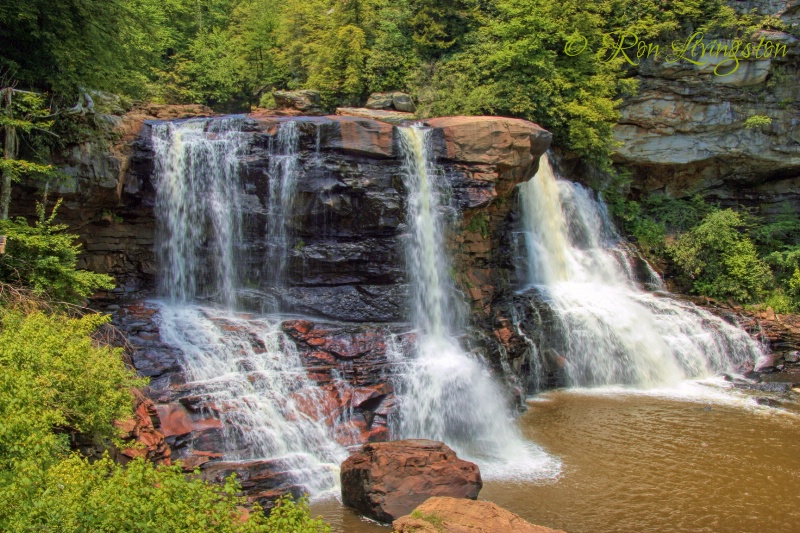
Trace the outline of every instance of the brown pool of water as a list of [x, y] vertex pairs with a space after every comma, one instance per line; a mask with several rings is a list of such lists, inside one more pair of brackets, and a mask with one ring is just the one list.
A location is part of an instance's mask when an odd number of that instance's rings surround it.
[[[637, 532], [800, 533], [800, 415], [795, 411], [756, 406], [751, 403], [692, 400], [622, 392], [561, 392], [549, 393], [529, 404], [530, 409], [518, 421], [525, 436], [562, 461], [562, 473], [557, 480], [522, 482], [486, 481], [479, 497], [509, 509], [533, 523], [564, 530], [570, 533]], [[334, 531], [353, 533], [385, 533], [391, 529], [366, 521], [334, 501], [315, 503], [311, 509], [332, 523]]]

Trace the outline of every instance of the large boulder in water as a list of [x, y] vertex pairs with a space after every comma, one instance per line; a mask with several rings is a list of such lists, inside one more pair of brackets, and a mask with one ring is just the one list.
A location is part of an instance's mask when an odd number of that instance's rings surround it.
[[478, 465], [458, 458], [453, 450], [441, 442], [419, 439], [366, 444], [343, 463], [341, 470], [341, 480], [343, 503], [356, 509], [366, 516], [384, 522], [389, 522], [408, 513], [429, 498], [436, 496], [476, 499], [483, 485]]
[[517, 515], [490, 502], [459, 499], [447, 497], [435, 497], [429, 499], [415, 509], [411, 515], [400, 518], [393, 522], [393, 531], [401, 533], [498, 533], [564, 533], [545, 527], [531, 524]]

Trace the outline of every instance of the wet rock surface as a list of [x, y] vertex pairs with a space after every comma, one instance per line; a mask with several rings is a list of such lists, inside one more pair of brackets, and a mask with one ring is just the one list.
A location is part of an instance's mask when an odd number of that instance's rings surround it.
[[466, 500], [448, 497], [434, 497], [429, 499], [415, 509], [413, 514], [399, 518], [393, 522], [393, 531], [400, 533], [495, 533], [499, 532], [510, 533], [563, 533], [563, 531], [531, 524], [517, 515], [491, 502]]
[[[123, 429], [130, 439], [143, 443], [145, 448], [124, 449], [119, 453], [128, 458], [143, 456], [162, 462], [179, 461], [187, 472], [199, 468], [204, 479], [220, 481], [233, 472], [237, 474], [248, 497], [268, 509], [274, 500], [287, 492], [301, 497], [304, 489], [296, 484], [283, 461], [259, 459], [230, 461], [226, 438], [235, 428], [225, 426], [221, 418], [237, 405], [212, 401], [205, 395], [202, 386], [188, 381], [179, 349], [162, 340], [158, 324], [159, 303], [140, 301], [110, 308], [116, 326], [126, 335], [133, 365], [139, 373], [151, 379], [146, 398], [137, 408], [135, 420], [125, 422]], [[395, 415], [397, 400], [391, 378], [392, 357], [408, 355], [414, 339], [407, 325], [333, 324], [300, 319], [291, 319], [280, 322], [280, 329], [297, 352], [307, 376], [318, 388], [313, 397], [305, 397], [300, 390], [293, 399], [303, 415], [320, 420], [343, 447], [388, 440], [390, 419]], [[255, 350], [264, 350], [254, 335], [251, 341]], [[221, 322], [222, 329], [241, 327]], [[228, 415], [227, 420], [237, 419]]]
[[[306, 375], [318, 388], [314, 397], [293, 397], [303, 415], [318, 419], [344, 447], [388, 440], [398, 401], [391, 377], [398, 363], [392, 357], [410, 357], [415, 336], [405, 322], [409, 291], [404, 252], [408, 229], [405, 218], [407, 195], [403, 182], [399, 132], [390, 122], [355, 116], [276, 116], [261, 114], [241, 118], [248, 147], [240, 158], [242, 239], [236, 250], [239, 314], [280, 310], [284, 339], [297, 352]], [[109, 150], [100, 146], [89, 147], [66, 163], [74, 167], [75, 187], [57, 192], [66, 198], [59, 217], [80, 237], [85, 249], [79, 267], [114, 274], [120, 288], [97, 296], [94, 305], [113, 314], [115, 324], [128, 336], [134, 367], [151, 381], [148, 391], [152, 429], [129, 428], [131, 435], [160, 433], [164, 446], [153, 442], [147, 454], [181, 462], [186, 470], [200, 469], [212, 480], [236, 468], [250, 497], [265, 504], [284, 493], [299, 491], [281, 461], [233, 460], [225, 445], [230, 430], [221, 422], [232, 405], [207, 401], [204, 388], [189, 381], [180, 351], [162, 340], [157, 317], [159, 306], [144, 299], [153, 296], [159, 269], [156, 258], [156, 194], [151, 127], [159, 121], [204, 116], [210, 111], [199, 106], [151, 107], [119, 118], [122, 141]], [[471, 116], [434, 126], [432, 138], [448, 202], [445, 206], [457, 283], [478, 318], [490, 315], [495, 299], [510, 287], [506, 280], [515, 268], [502, 236], [515, 202], [515, 185], [534, 174], [538, 158], [550, 144], [551, 135], [529, 121]], [[286, 224], [289, 241], [282, 283], [276, 286], [264, 234], [269, 223], [270, 187], [278, 131], [286, 121], [295, 121], [299, 136], [297, 164], [299, 176]], [[26, 194], [27, 202], [13, 202], [14, 215], [34, 213], [33, 194]], [[213, 301], [214, 294], [199, 294], [200, 301]], [[251, 351], [263, 349], [252, 335]], [[203, 252], [208, 258], [219, 252], [209, 247]]]
[[[299, 117], [259, 116], [244, 117], [242, 129], [249, 145], [241, 160], [242, 241], [236, 249], [241, 302], [254, 311], [266, 309], [355, 322], [403, 322], [408, 296], [404, 250], [406, 201], [398, 129], [388, 122], [352, 116]], [[460, 286], [475, 309], [488, 312], [504, 278], [513, 267], [503, 255], [502, 227], [514, 204], [515, 185], [535, 173], [538, 156], [549, 146], [551, 134], [524, 120], [487, 117], [456, 117], [432, 120], [433, 142], [450, 202], [446, 207], [453, 231], [449, 234]], [[153, 107], [119, 118], [124, 139], [109, 152], [95, 146], [70, 160], [78, 180], [75, 189], [57, 191], [66, 198], [59, 217], [80, 235], [84, 250], [78, 266], [114, 275], [119, 285], [107, 298], [134, 298], [153, 295], [157, 278], [154, 155], [150, 132], [155, 117], [192, 117], [208, 113], [202, 106]], [[279, 289], [272, 283], [271, 267], [264, 262], [270, 254], [264, 237], [269, 221], [271, 162], [278, 155], [274, 144], [280, 126], [294, 120], [299, 131], [298, 178], [290, 216], [287, 220], [289, 243], [285, 278]], [[26, 201], [12, 203], [14, 215], [34, 213], [33, 194], [25, 194]], [[210, 248], [204, 252], [211, 257], [217, 252]]]
[[479, 469], [474, 463], [458, 459], [454, 451], [441, 442], [418, 439], [369, 444], [365, 445], [342, 464], [341, 474], [343, 503], [358, 510], [366, 516], [384, 522], [389, 522], [412, 511], [416, 506], [433, 496], [476, 499], [482, 485]]

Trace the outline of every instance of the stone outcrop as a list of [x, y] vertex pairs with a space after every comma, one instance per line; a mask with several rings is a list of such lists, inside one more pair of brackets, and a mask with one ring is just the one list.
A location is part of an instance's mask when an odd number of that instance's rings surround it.
[[401, 112], [392, 110], [357, 108], [336, 108], [336, 114], [343, 116], [351, 116], [371, 119], [397, 125], [401, 125], [417, 120], [416, 114], [405, 112]]
[[[353, 116], [301, 117], [256, 117], [245, 119], [245, 133], [251, 137], [250, 148], [243, 156], [243, 207], [245, 252], [240, 259], [244, 273], [240, 300], [259, 310], [264, 302], [279, 302], [281, 309], [323, 318], [359, 322], [395, 322], [404, 320], [408, 292], [401, 235], [405, 232], [405, 197], [398, 129], [390, 123]], [[451, 235], [457, 266], [465, 268], [459, 283], [476, 309], [489, 310], [497, 285], [505, 276], [495, 257], [499, 226], [513, 208], [514, 186], [534, 174], [539, 155], [546, 149], [552, 136], [531, 122], [505, 118], [466, 117], [452, 120], [432, 120], [434, 149], [451, 191], [451, 208], [461, 215], [461, 223]], [[59, 215], [81, 238], [85, 251], [78, 266], [115, 275], [119, 286], [113, 295], [132, 297], [152, 295], [156, 273], [153, 162], [154, 155], [149, 135], [150, 125], [139, 114], [124, 118], [126, 142], [138, 125], [142, 132], [134, 141], [122, 143], [130, 157], [93, 153], [86, 156], [87, 165], [75, 165], [73, 174], [81, 177], [73, 189], [60, 191], [67, 199]], [[289, 260], [287, 290], [277, 291], [258, 282], [258, 272], [265, 253], [263, 235], [267, 222], [270, 146], [282, 122], [296, 119], [300, 135], [299, 165], [304, 175], [298, 183], [293, 212], [288, 222], [292, 243]], [[12, 204], [18, 213], [34, 213], [32, 195], [28, 191]]]
[[114, 423], [119, 430], [122, 442], [129, 445], [114, 449], [115, 460], [125, 463], [133, 459], [142, 457], [156, 463], [171, 465], [171, 450], [165, 438], [156, 406], [151, 400], [138, 394], [133, 415], [131, 419]]
[[274, 91], [272, 94], [278, 108], [283, 110], [287, 109], [296, 111], [303, 115], [321, 115], [323, 114], [319, 92], [311, 90], [300, 90], [296, 91]]
[[342, 464], [341, 477], [343, 503], [356, 509], [368, 517], [384, 522], [389, 522], [412, 511], [416, 506], [433, 496], [445, 496], [475, 499], [483, 485], [477, 465], [457, 458], [455, 452], [443, 443], [429, 440], [405, 440], [365, 445]]
[[434, 128], [441, 129], [446, 147], [445, 158], [455, 161], [488, 165], [497, 165], [502, 168], [525, 167], [531, 164], [533, 159], [546, 151], [552, 138], [549, 132], [522, 119], [495, 117], [442, 117], [428, 120], [427, 124]]
[[394, 110], [402, 112], [412, 113], [416, 112], [416, 107], [412, 99], [408, 94], [400, 92], [384, 92], [380, 93], [373, 93], [369, 98], [365, 106], [367, 109], [376, 110]]
[[[714, 71], [724, 58], [707, 55], [703, 58], [694, 58], [703, 65], [693, 65], [685, 61], [666, 63], [664, 52], [659, 59], [645, 58], [635, 69], [640, 88], [637, 95], [625, 98], [621, 107], [621, 120], [615, 130], [615, 139], [621, 143], [614, 158], [634, 171], [634, 191], [643, 193], [658, 192], [681, 198], [698, 193], [718, 199], [725, 205], [761, 205], [767, 213], [776, 212], [785, 201], [796, 209], [800, 208], [800, 131], [798, 124], [800, 89], [796, 81], [800, 75], [800, 40], [785, 32], [762, 30], [752, 37], [754, 47], [763, 40], [786, 46], [786, 52], [763, 57], [740, 58], [737, 71], [729, 75], [717, 75], [732, 70], [733, 62]], [[776, 16], [789, 25], [800, 23], [800, 15], [795, 2], [781, 0], [774, 2], [729, 2], [740, 13], [756, 12]], [[746, 119], [756, 115], [770, 117], [771, 124], [746, 129]]]
[[531, 524], [517, 515], [490, 502], [466, 500], [448, 497], [434, 497], [429, 499], [415, 509], [412, 514], [399, 518], [393, 522], [393, 531], [399, 533], [560, 533], [564, 531]]

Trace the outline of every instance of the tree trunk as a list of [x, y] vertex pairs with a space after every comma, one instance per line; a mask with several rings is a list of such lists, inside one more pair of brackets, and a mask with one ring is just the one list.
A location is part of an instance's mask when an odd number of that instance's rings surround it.
[[[2, 175], [2, 181], [0, 191], [0, 220], [7, 220], [8, 218], [11, 195], [12, 176], [12, 172], [10, 168], [4, 168]], [[5, 129], [4, 150], [4, 158], [7, 160], [15, 160], [17, 156], [18, 141], [15, 127], [6, 124]], [[7, 87], [3, 92], [2, 97], [6, 107], [6, 113], [9, 118], [13, 117], [11, 104], [13, 89]]]

